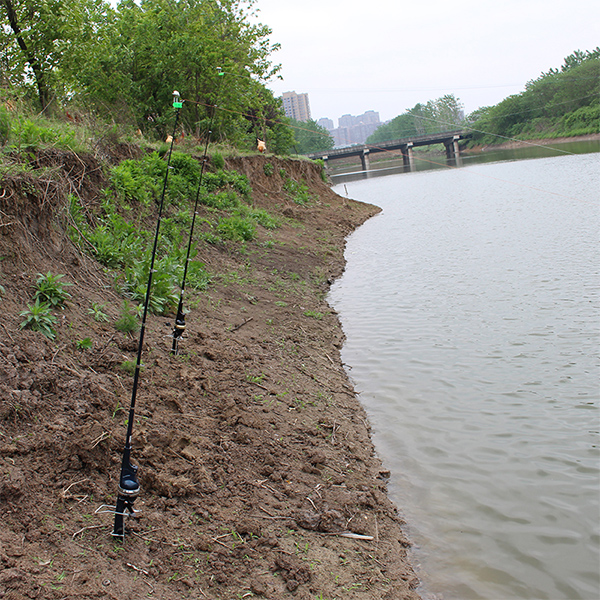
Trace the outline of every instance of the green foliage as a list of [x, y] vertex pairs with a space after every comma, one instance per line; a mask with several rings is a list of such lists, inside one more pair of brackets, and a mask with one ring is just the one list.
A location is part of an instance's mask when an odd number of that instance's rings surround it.
[[[174, 289], [178, 278], [179, 265], [173, 255], [166, 255], [155, 261], [149, 305], [150, 312], [157, 314], [164, 314], [177, 305], [178, 295]], [[149, 256], [145, 261], [134, 263], [125, 268], [123, 289], [127, 297], [139, 304], [144, 304], [146, 296], [150, 262]]]
[[27, 328], [34, 331], [38, 331], [50, 339], [54, 340], [56, 336], [56, 332], [53, 326], [58, 319], [52, 314], [50, 305], [40, 300], [40, 298], [36, 298], [34, 304], [29, 304], [26, 310], [21, 312], [20, 316], [25, 318], [20, 324], [21, 329]]
[[[131, 1], [123, 1], [114, 9], [109, 9], [110, 18], [87, 61], [80, 60], [78, 72], [73, 72], [79, 93], [76, 99], [89, 105], [101, 113], [120, 114], [124, 118], [134, 118], [142, 130], [155, 129], [163, 139], [172, 120], [171, 92], [177, 88], [183, 99], [192, 100], [181, 113], [181, 121], [185, 130], [199, 137], [206, 131], [215, 105], [226, 107], [228, 111], [217, 111], [212, 124], [213, 139], [227, 138], [241, 142], [248, 127], [248, 116], [252, 110], [264, 111], [264, 96], [270, 93], [263, 84], [278, 73], [279, 66], [271, 64], [270, 54], [279, 47], [269, 42], [270, 29], [250, 18], [253, 0], [200, 0], [192, 2], [172, 2], [168, 0], [146, 0], [138, 4]], [[281, 116], [280, 108], [275, 105], [277, 116]], [[219, 75], [218, 67], [222, 68], [223, 76]]]
[[[146, 215], [150, 216], [153, 225], [156, 197], [163, 183], [165, 161], [156, 152], [139, 160], [128, 160], [113, 169], [111, 175], [115, 190], [114, 197], [107, 193], [102, 202], [103, 214], [92, 225], [87, 221], [76, 197], [71, 197], [70, 215], [75, 226], [70, 231], [71, 238], [108, 268], [116, 269], [115, 280], [119, 290], [130, 300], [140, 305], [145, 302], [150, 260], [149, 250], [152, 246], [154, 232], [145, 229]], [[195, 199], [199, 177], [199, 165], [197, 160], [181, 153], [173, 153], [172, 166], [169, 181], [177, 182], [178, 196], [168, 195], [178, 207], [168, 206], [171, 216], [163, 216], [149, 302], [149, 311], [156, 314], [166, 314], [176, 308], [179, 298], [178, 292], [183, 276], [191, 218], [191, 206]], [[266, 229], [275, 229], [280, 223], [265, 210], [251, 208], [245, 201], [251, 197], [252, 190], [246, 177], [238, 172], [219, 169], [204, 174], [198, 202], [208, 207], [209, 214], [215, 212], [219, 213], [216, 219], [196, 219], [196, 226], [202, 225], [206, 231], [195, 233], [196, 237], [211, 243], [222, 243], [226, 240], [248, 241], [254, 239], [258, 224]], [[212, 278], [203, 264], [195, 258], [199, 248], [193, 243], [188, 266], [186, 285], [195, 290], [206, 290]], [[93, 306], [89, 313], [99, 320], [103, 314], [99, 306]]]
[[289, 119], [291, 128], [293, 128], [295, 141], [294, 147], [296, 154], [307, 154], [314, 152], [329, 150], [334, 147], [334, 141], [327, 129], [319, 125], [313, 119], [306, 122], [300, 122], [293, 119]]
[[367, 139], [367, 143], [375, 143], [408, 137], [459, 129], [463, 124], [463, 115], [462, 111], [463, 105], [451, 93], [435, 100], [429, 101], [425, 104], [419, 103], [409, 110], [393, 119], [390, 123], [381, 126]]
[[265, 175], [269, 177], [271, 177], [272, 176], [274, 172], [274, 168], [272, 163], [265, 163], [263, 166], [263, 170]]
[[93, 342], [90, 337], [87, 337], [77, 341], [76, 345], [78, 350], [82, 350], [91, 349], [93, 346]]
[[226, 239], [233, 240], [248, 241], [254, 239], [256, 231], [256, 225], [248, 218], [237, 216], [230, 216], [232, 217], [221, 218], [218, 223], [217, 230], [222, 237]]
[[301, 205], [306, 205], [310, 203], [312, 199], [312, 197], [309, 191], [307, 184], [303, 181], [298, 182], [286, 176], [284, 182], [283, 188], [290, 196], [295, 203]]
[[62, 282], [59, 280], [65, 275], [53, 275], [49, 272], [45, 274], [38, 273], [38, 278], [36, 282], [36, 290], [34, 294], [34, 300], [38, 301], [52, 308], [62, 308], [66, 302], [71, 296], [64, 288], [73, 284]]
[[131, 333], [136, 332], [139, 326], [138, 320], [136, 315], [131, 313], [130, 308], [130, 304], [127, 300], [123, 304], [120, 317], [115, 321], [114, 325], [115, 329], [124, 333]]
[[92, 315], [96, 322], [108, 322], [109, 320], [108, 315], [102, 311], [104, 311], [105, 306], [94, 302], [91, 307], [88, 311], [88, 314]]
[[[63, 106], [91, 110], [100, 117], [127, 124], [159, 139], [164, 139], [173, 121], [172, 90], [178, 88], [184, 100], [193, 100], [185, 105], [179, 116], [183, 129], [199, 138], [206, 134], [210, 121], [214, 139], [228, 140], [248, 150], [255, 149], [256, 137], [266, 138], [270, 151], [286, 153], [293, 142], [292, 133], [282, 123], [283, 113], [280, 102], [265, 85], [278, 74], [280, 66], [272, 62], [271, 56], [280, 46], [270, 42], [271, 29], [255, 19], [254, 0], [195, 0], [191, 2], [164, 0], [124, 1], [112, 4], [103, 0], [5, 0], [0, 11], [0, 41], [2, 48], [2, 76], [6, 86], [29, 98], [36, 97], [43, 114], [47, 115]], [[215, 104], [226, 109], [213, 114]]]
[[71, 76], [80, 61], [89, 60], [94, 54], [94, 48], [102, 37], [101, 32], [107, 24], [105, 16], [109, 6], [100, 0], [4, 0], [0, 16], [1, 22], [0, 35], [3, 51], [3, 79], [13, 88], [19, 88], [36, 95], [41, 109], [47, 113], [55, 107], [56, 95], [65, 95], [72, 82]]
[[504, 138], [534, 139], [534, 138], [579, 135], [598, 132], [600, 128], [599, 108], [600, 104], [600, 47], [590, 52], [578, 51], [566, 58], [561, 70], [553, 69], [527, 84], [524, 92], [510, 96], [495, 106], [480, 110], [468, 117], [474, 128], [473, 143], [482, 144], [497, 143]]
[[220, 170], [224, 169], [225, 163], [225, 162], [224, 158], [222, 154], [218, 152], [214, 152], [212, 156], [212, 163], [216, 169], [220, 169]]
[[0, 106], [0, 146], [4, 146], [8, 141], [11, 127], [10, 117], [9, 113], [5, 106]]

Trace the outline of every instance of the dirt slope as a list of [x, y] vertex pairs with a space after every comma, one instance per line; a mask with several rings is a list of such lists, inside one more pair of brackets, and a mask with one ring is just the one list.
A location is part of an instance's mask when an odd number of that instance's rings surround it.
[[[113, 324], [122, 303], [99, 264], [77, 252], [64, 233], [66, 194], [74, 194], [92, 208], [105, 181], [101, 166], [95, 158], [50, 150], [37, 155], [32, 166], [45, 166], [53, 176], [38, 178], [4, 173], [0, 195], [0, 283], [3, 287], [0, 348], [0, 598], [89, 599], [93, 598], [178, 600], [184, 598], [224, 600], [249, 597], [315, 599], [419, 599], [414, 590], [418, 582], [405, 557], [409, 546], [395, 509], [386, 496], [385, 476], [374, 453], [366, 418], [338, 358], [343, 336], [336, 315], [324, 301], [329, 283], [343, 272], [344, 237], [378, 209], [336, 196], [322, 181], [316, 165], [261, 156], [232, 160], [227, 165], [248, 175], [253, 189], [253, 204], [281, 217], [283, 225], [243, 247], [200, 246], [200, 256], [212, 272], [224, 274], [207, 291], [193, 298], [179, 357], [170, 355], [172, 318], [150, 317], [146, 331], [143, 372], [137, 400], [133, 461], [139, 465], [142, 490], [136, 504], [142, 516], [128, 521], [129, 532], [123, 544], [112, 539], [112, 515], [94, 511], [115, 500], [132, 380], [122, 363], [135, 360], [137, 338], [116, 331]], [[37, 272], [65, 273], [72, 299], [59, 315], [57, 340], [19, 328], [20, 313], [30, 301]], [[305, 180], [319, 200], [299, 207], [284, 193], [280, 168], [296, 180]], [[110, 323], [97, 323], [88, 312], [93, 302], [105, 304]], [[76, 342], [89, 336], [94, 348], [80, 351]], [[272, 176], [264, 174], [266, 161], [275, 165]]]

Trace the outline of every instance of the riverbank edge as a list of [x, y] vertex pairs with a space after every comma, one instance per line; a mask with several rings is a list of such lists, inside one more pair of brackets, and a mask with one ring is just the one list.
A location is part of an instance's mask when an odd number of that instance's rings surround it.
[[[325, 300], [330, 284], [344, 272], [345, 237], [381, 209], [339, 196], [323, 180], [320, 166], [306, 161], [259, 156], [227, 160], [227, 166], [249, 176], [253, 207], [267, 210], [281, 221], [278, 230], [260, 229], [255, 243], [202, 246], [202, 258], [212, 273], [220, 273], [209, 290], [191, 303], [180, 356], [169, 355], [172, 317], [148, 317], [142, 381], [136, 416], [133, 458], [139, 466], [142, 491], [136, 503], [142, 519], [131, 521], [124, 545], [115, 545], [110, 536], [110, 518], [95, 513], [100, 503], [113, 503], [124, 432], [122, 420], [132, 381], [122, 366], [135, 360], [136, 339], [90, 317], [90, 306], [100, 306], [112, 323], [119, 315], [122, 300], [113, 290], [109, 273], [73, 247], [64, 230], [65, 196], [59, 186], [24, 175], [4, 177], [1, 210], [10, 218], [0, 232], [4, 320], [0, 335], [0, 451], [4, 476], [0, 482], [0, 517], [5, 525], [0, 534], [0, 592], [28, 597], [67, 598], [132, 598], [149, 589], [165, 600], [202, 597], [223, 600], [242, 594], [266, 598], [416, 600], [418, 581], [408, 559], [409, 543], [396, 508], [387, 496], [387, 476], [375, 451], [366, 414], [350, 383], [339, 354], [344, 338], [337, 315]], [[56, 324], [57, 341], [18, 327], [38, 273], [63, 273], [72, 295]], [[83, 209], [93, 210], [103, 186], [100, 164], [91, 157], [55, 150], [37, 155], [37, 162], [61, 174], [64, 191], [76, 190]], [[308, 186], [310, 201], [299, 204], [284, 188], [290, 179]], [[94, 346], [90, 353], [83, 350], [79, 342], [88, 338]], [[212, 215], [202, 207], [199, 221]]]
[[470, 154], [497, 150], [521, 148], [531, 146], [551, 146], [554, 144], [560, 144], [572, 142], [593, 141], [600, 141], [600, 133], [588, 134], [580, 136], [552, 138], [547, 138], [524, 140], [508, 140], [498, 144], [490, 144], [461, 148], [461, 154]]

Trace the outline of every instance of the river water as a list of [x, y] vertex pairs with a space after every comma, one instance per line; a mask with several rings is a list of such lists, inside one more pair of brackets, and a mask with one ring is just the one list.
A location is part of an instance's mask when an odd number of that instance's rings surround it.
[[348, 238], [346, 272], [332, 287], [329, 302], [338, 311], [347, 339], [341, 355], [370, 418], [376, 449], [392, 475], [388, 491], [409, 524], [407, 532], [415, 544], [412, 560], [421, 578], [423, 598], [451, 600], [484, 599], [572, 600], [600, 598], [600, 515], [599, 308], [600, 154], [562, 155], [553, 157], [486, 164], [349, 181], [335, 186], [337, 193], [377, 205], [384, 210]]

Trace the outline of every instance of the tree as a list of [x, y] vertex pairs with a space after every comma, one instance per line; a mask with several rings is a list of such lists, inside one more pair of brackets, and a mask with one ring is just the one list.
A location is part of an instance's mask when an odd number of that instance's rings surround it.
[[451, 93], [435, 100], [429, 101], [425, 104], [419, 103], [404, 113], [394, 118], [390, 123], [381, 126], [368, 138], [367, 143], [376, 143], [431, 133], [443, 132], [461, 127], [464, 119], [463, 112], [463, 105]]
[[143, 0], [139, 5], [132, 0], [124, 0], [117, 6], [113, 30], [103, 42], [102, 51], [96, 52], [93, 60], [81, 65], [79, 76], [83, 101], [89, 102], [98, 111], [111, 111], [113, 106], [123, 104], [135, 115], [139, 127], [143, 130], [158, 127], [163, 133], [171, 114], [171, 94], [176, 88], [187, 103], [181, 114], [183, 126], [189, 132], [199, 136], [205, 132], [216, 104], [222, 109], [216, 113], [212, 128], [216, 138], [243, 136], [248, 125], [244, 116], [264, 100], [261, 90], [266, 82], [277, 74], [280, 67], [271, 63], [270, 56], [279, 46], [269, 42], [270, 29], [266, 25], [252, 23], [249, 18], [254, 0]]
[[33, 85], [42, 111], [49, 111], [57, 90], [65, 83], [61, 78], [61, 69], [69, 70], [67, 66], [77, 47], [77, 52], [83, 51], [95, 38], [94, 33], [97, 23], [102, 21], [110, 6], [102, 0], [2, 0], [1, 23], [0, 33], [3, 74], [10, 84], [27, 89]]
[[294, 149], [297, 154], [307, 154], [314, 152], [330, 150], [334, 147], [334, 141], [328, 130], [318, 124], [313, 120], [302, 122], [292, 119], [288, 119], [289, 123], [294, 133]]

